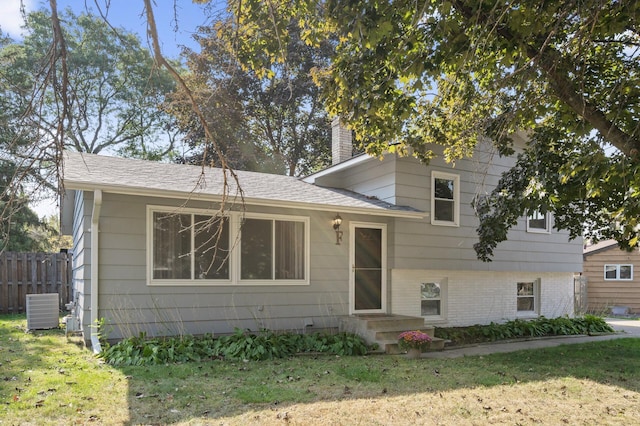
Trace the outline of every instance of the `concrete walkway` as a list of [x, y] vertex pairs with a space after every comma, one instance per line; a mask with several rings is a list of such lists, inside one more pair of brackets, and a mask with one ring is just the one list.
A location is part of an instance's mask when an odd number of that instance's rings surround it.
[[510, 342], [481, 344], [459, 348], [446, 349], [439, 352], [427, 352], [422, 354], [422, 358], [455, 358], [467, 356], [478, 356], [499, 353], [513, 352], [521, 350], [536, 349], [571, 344], [582, 343], [630, 337], [640, 338], [640, 320], [635, 320], [615, 318], [606, 318], [607, 323], [613, 327], [616, 333], [612, 334], [593, 336], [568, 336], [545, 338], [535, 338], [528, 340], [522, 340]]

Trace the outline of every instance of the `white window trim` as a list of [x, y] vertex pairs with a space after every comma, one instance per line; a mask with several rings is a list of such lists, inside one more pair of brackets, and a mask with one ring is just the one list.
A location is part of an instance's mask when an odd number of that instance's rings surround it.
[[[235, 270], [235, 285], [254, 285], [258, 286], [269, 285], [310, 285], [310, 221], [309, 217], [302, 216], [280, 215], [257, 213], [246, 213], [244, 216], [245, 219], [258, 219], [269, 220], [296, 221], [304, 223], [305, 231], [305, 257], [304, 262], [305, 274], [305, 278], [301, 280], [267, 279], [259, 280], [247, 280], [241, 278], [241, 247], [242, 243], [241, 228], [241, 220], [236, 221], [238, 240], [237, 248], [234, 246], [232, 259], [234, 262], [232, 266]], [[275, 262], [275, 255], [272, 260]]]
[[[146, 280], [148, 286], [174, 286], [178, 287], [193, 286], [273, 286], [310, 285], [310, 218], [305, 216], [279, 215], [256, 213], [229, 212], [225, 214], [229, 221], [230, 232], [229, 233], [231, 253], [229, 255], [229, 279], [172, 279], [162, 280], [153, 278], [153, 212], [184, 214], [191, 214], [212, 216], [215, 212], [209, 209], [188, 208], [157, 205], [147, 205], [146, 224]], [[241, 242], [241, 224], [242, 218], [251, 218], [303, 222], [305, 229], [305, 257], [304, 262], [305, 278], [301, 280], [280, 280], [276, 279], [262, 280], [240, 280]]]
[[[605, 281], [631, 281], [633, 280], [634, 270], [633, 264], [605, 264], [603, 268], [603, 277]], [[620, 268], [623, 266], [628, 266], [632, 269], [631, 270], [630, 278], [620, 278]], [[616, 278], [607, 278], [606, 276], [607, 266], [615, 266], [616, 268]]]
[[[515, 289], [516, 291], [516, 316], [519, 318], [532, 318], [540, 316], [541, 306], [541, 280], [542, 279], [538, 278], [533, 280], [520, 280], [516, 281]], [[530, 311], [517, 311], [517, 301], [518, 297], [517, 292], [517, 283], [526, 283], [528, 282], [533, 282], [534, 286], [534, 290], [533, 294], [534, 300], [534, 310]]]
[[550, 217], [549, 212], [544, 213], [545, 218], [545, 222], [546, 226], [544, 229], [540, 228], [531, 227], [530, 225], [530, 221], [533, 217], [531, 215], [527, 215], [526, 220], [526, 231], [530, 233], [537, 233], [550, 234]]
[[[440, 315], [421, 315], [425, 320], [425, 322], [434, 323], [432, 322], [445, 321], [447, 318], [447, 310], [448, 288], [448, 278], [443, 278], [439, 280], [425, 280], [421, 282], [419, 289], [420, 292], [421, 290], [422, 283], [438, 283], [440, 286]], [[422, 302], [421, 292], [419, 295], [420, 302]], [[420, 314], [422, 314], [421, 307], [420, 308]]]
[[[460, 175], [433, 170], [431, 174], [431, 211], [430, 216], [432, 225], [443, 226], [447, 226], [460, 227]], [[454, 181], [454, 214], [453, 212], [454, 220], [452, 221], [444, 221], [435, 219], [435, 179], [446, 179]]]
[[[164, 206], [147, 205], [146, 225], [147, 229], [146, 258], [147, 286], [198, 286], [227, 285], [231, 284], [233, 280], [233, 274], [232, 263], [229, 267], [229, 279], [197, 279], [193, 278], [185, 279], [153, 279], [153, 213], [157, 212], [175, 214], [187, 214], [213, 216], [213, 210]], [[230, 230], [234, 229], [234, 215], [228, 214], [223, 215], [228, 218]], [[229, 234], [230, 239], [229, 246], [232, 247], [233, 235], [231, 231]], [[230, 253], [227, 261], [231, 263], [233, 253]], [[192, 274], [193, 272], [193, 256], [189, 256], [192, 258]], [[193, 232], [190, 237], [193, 241]]]

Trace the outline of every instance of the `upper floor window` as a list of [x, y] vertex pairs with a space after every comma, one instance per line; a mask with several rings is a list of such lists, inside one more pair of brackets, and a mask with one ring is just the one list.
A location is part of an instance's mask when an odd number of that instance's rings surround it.
[[431, 194], [431, 223], [434, 225], [459, 226], [459, 209], [460, 203], [459, 176], [448, 173], [432, 171]]
[[152, 211], [151, 216], [151, 280], [226, 280], [230, 279], [229, 258], [229, 221], [227, 217], [219, 217], [201, 214]]
[[633, 265], [629, 264], [606, 264], [604, 267], [604, 280], [633, 280]]
[[549, 214], [541, 212], [537, 210], [527, 217], [527, 232], [550, 233], [549, 218]]

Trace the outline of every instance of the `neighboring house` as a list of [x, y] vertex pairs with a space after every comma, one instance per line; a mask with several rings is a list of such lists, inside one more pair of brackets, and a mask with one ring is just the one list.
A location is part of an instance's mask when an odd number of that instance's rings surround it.
[[[573, 311], [573, 273], [582, 269], [582, 241], [569, 242], [567, 233], [552, 230], [553, 218], [546, 214], [523, 219], [510, 231], [509, 239], [498, 246], [492, 263], [477, 261], [474, 246], [478, 221], [470, 205], [474, 195], [488, 192], [514, 160], [497, 157], [491, 150], [478, 149], [475, 158], [456, 162], [455, 169], [436, 158], [428, 167], [413, 158], [390, 154], [381, 159], [360, 155], [352, 158], [351, 134], [334, 123], [334, 166], [303, 179], [284, 176], [236, 171], [243, 192], [239, 192], [230, 174], [214, 169], [67, 152], [64, 156], [64, 185], [66, 192], [62, 213], [64, 229], [74, 235], [73, 264], [77, 316], [88, 341], [95, 321], [104, 318], [113, 340], [143, 332], [149, 335], [228, 333], [237, 328], [256, 330], [264, 328], [281, 330], [336, 329], [344, 316], [410, 315], [429, 325], [458, 326], [541, 316], [571, 315]], [[229, 184], [224, 211], [219, 217], [224, 178]]]
[[620, 249], [616, 241], [606, 240], [593, 245], [585, 246], [583, 253], [583, 275], [587, 280], [587, 289], [588, 311], [603, 314], [611, 313], [614, 307], [622, 313], [628, 312], [636, 314], [640, 313], [640, 277], [636, 277], [636, 266], [640, 266], [640, 252], [636, 249], [630, 252]]

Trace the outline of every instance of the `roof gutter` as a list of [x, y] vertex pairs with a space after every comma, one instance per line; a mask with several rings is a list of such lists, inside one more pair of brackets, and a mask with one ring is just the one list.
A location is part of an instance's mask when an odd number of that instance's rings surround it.
[[[94, 189], [93, 206], [91, 221], [91, 294], [90, 296], [91, 305], [90, 312], [91, 324], [92, 328], [98, 324], [98, 294], [99, 260], [99, 222], [102, 203], [102, 190]], [[94, 353], [100, 353], [101, 349], [98, 332], [91, 332], [91, 343]]]

